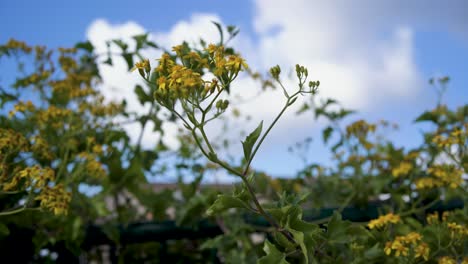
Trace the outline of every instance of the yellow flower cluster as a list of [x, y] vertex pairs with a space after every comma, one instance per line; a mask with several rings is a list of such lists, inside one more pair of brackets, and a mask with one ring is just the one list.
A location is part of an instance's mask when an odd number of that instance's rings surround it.
[[450, 132], [448, 136], [446, 136], [439, 134], [435, 136], [432, 140], [432, 142], [436, 144], [437, 146], [441, 148], [445, 148], [449, 147], [453, 145], [464, 145], [468, 136], [468, 133], [459, 128], [455, 128], [452, 132]]
[[463, 182], [462, 176], [463, 172], [461, 169], [456, 168], [456, 166], [451, 164], [443, 164], [441, 165], [435, 165], [429, 168], [428, 168], [427, 172], [433, 177], [420, 178], [415, 181], [416, 187], [418, 189], [428, 189], [447, 186], [454, 189], [461, 185]]
[[42, 158], [49, 160], [52, 160], [53, 158], [53, 154], [50, 150], [49, 144], [43, 138], [38, 135], [32, 137], [31, 148], [31, 150], [36, 154]]
[[83, 152], [78, 155], [79, 157], [84, 159], [84, 163], [85, 173], [90, 176], [95, 178], [98, 179], [104, 178], [107, 174], [103, 164], [98, 161], [95, 156], [96, 155], [87, 152]]
[[457, 264], [457, 261], [453, 258], [448, 256], [444, 256], [444, 257], [439, 258], [437, 263], [440, 264]]
[[77, 69], [78, 67], [78, 63], [72, 57], [68, 56], [63, 56], [63, 55], [59, 57], [59, 62], [62, 69], [65, 73], [70, 73]]
[[397, 178], [401, 176], [407, 175], [413, 168], [413, 167], [412, 163], [408, 162], [401, 162], [398, 167], [392, 169], [392, 173], [393, 177]]
[[13, 151], [24, 151], [28, 150], [28, 142], [25, 137], [21, 134], [14, 131], [10, 129], [6, 129], [0, 128], [0, 158], [4, 159], [3, 158], [3, 155], [6, 155]]
[[468, 229], [466, 226], [458, 224], [454, 222], [451, 222], [447, 223], [447, 226], [450, 231], [451, 236], [452, 238], [456, 236], [459, 237], [461, 237], [468, 236]]
[[364, 120], [359, 120], [351, 124], [346, 127], [346, 134], [348, 138], [352, 135], [354, 135], [359, 138], [362, 137], [366, 137], [369, 132], [375, 132], [376, 128], [376, 126], [377, 125], [368, 123]]
[[97, 117], [106, 117], [118, 115], [120, 113], [124, 110], [124, 105], [119, 103], [111, 102], [107, 104], [104, 103], [104, 98], [100, 97], [91, 102], [81, 102], [78, 106], [78, 111], [81, 113], [85, 113], [89, 112], [92, 116]]
[[[237, 76], [240, 71], [248, 67], [244, 60], [239, 55], [226, 54], [224, 47], [211, 44], [206, 49], [207, 55], [200, 52], [190, 51], [187, 45], [185, 44], [172, 47], [177, 56], [173, 57], [166, 52], [159, 58], [159, 63], [155, 70], [158, 75], [156, 81], [158, 89], [155, 93], [156, 100], [165, 100], [165, 98], [173, 99], [186, 99], [193, 96], [199, 97], [203, 100], [206, 94], [214, 92], [215, 88], [219, 88], [218, 82], [225, 85], [232, 81]], [[134, 68], [139, 70], [142, 76], [149, 72], [151, 68], [148, 61], [145, 60], [136, 64]], [[210, 81], [203, 80], [201, 74], [207, 70], [211, 71], [217, 78]]]
[[27, 53], [30, 53], [32, 50], [32, 48], [28, 46], [27, 45], [25, 42], [18, 41], [14, 39], [10, 39], [4, 47], [7, 49], [12, 50], [21, 50]]
[[201, 77], [199, 73], [195, 72], [188, 68], [184, 66], [180, 65], [175, 65], [171, 67], [169, 75], [165, 76], [160, 76], [157, 80], [158, 90], [158, 94], [164, 96], [168, 95], [172, 98], [187, 98], [195, 92], [202, 92], [201, 88], [204, 88], [204, 82]]
[[40, 110], [36, 112], [38, 124], [42, 125], [43, 126], [49, 125], [53, 127], [54, 128], [59, 128], [63, 126], [64, 124], [64, 120], [72, 115], [72, 110], [64, 108], [60, 108], [53, 105], [46, 109]]
[[47, 70], [43, 70], [43, 71], [33, 73], [21, 79], [18, 79], [14, 85], [16, 87], [26, 87], [31, 85], [35, 85], [39, 83], [47, 80], [52, 74], [52, 72]]
[[2, 187], [4, 191], [10, 191], [15, 189], [19, 187], [20, 183], [23, 183], [25, 187], [32, 187], [36, 189], [39, 189], [43, 187], [50, 181], [55, 181], [55, 175], [54, 171], [50, 168], [46, 167], [47, 168], [42, 168], [37, 165], [25, 168], [16, 172], [12, 178], [11, 181], [4, 183]]
[[423, 258], [427, 261], [429, 258], [430, 249], [427, 243], [421, 242], [422, 236], [418, 233], [412, 232], [404, 236], [398, 236], [392, 241], [387, 242], [384, 249], [386, 255], [391, 255], [393, 252], [396, 257], [403, 256], [408, 256], [411, 248], [414, 253], [414, 258]]
[[14, 116], [17, 112], [24, 113], [28, 111], [34, 111], [35, 109], [35, 108], [34, 104], [30, 101], [25, 102], [21, 101], [19, 101], [9, 113], [10, 118]]
[[97, 93], [87, 82], [87, 80], [77, 80], [74, 78], [69, 77], [62, 80], [50, 81], [49, 83], [52, 89], [52, 92], [60, 96], [65, 96], [70, 99], [80, 98], [85, 97], [91, 95], [97, 95]]
[[351, 124], [346, 127], [346, 136], [347, 138], [351, 138], [352, 136], [356, 137], [359, 141], [359, 143], [367, 150], [371, 150], [374, 146], [374, 144], [367, 140], [367, 136], [371, 133], [375, 132], [375, 131], [377, 127], [375, 124], [371, 124], [367, 122], [364, 120], [359, 120]]
[[71, 200], [71, 193], [67, 192], [62, 184], [58, 184], [52, 187], [46, 186], [41, 192], [35, 199], [40, 201], [40, 205], [43, 209], [51, 211], [56, 215], [62, 214], [66, 215], [67, 213], [68, 206]]
[[395, 215], [392, 213], [387, 214], [382, 216], [379, 216], [379, 218], [372, 220], [368, 223], [368, 227], [371, 229], [384, 227], [385, 226], [390, 223], [396, 223], [400, 222], [400, 217], [399, 215]]

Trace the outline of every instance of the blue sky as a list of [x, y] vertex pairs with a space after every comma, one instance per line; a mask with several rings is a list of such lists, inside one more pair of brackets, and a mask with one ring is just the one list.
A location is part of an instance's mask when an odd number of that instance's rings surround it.
[[[435, 93], [426, 82], [430, 77], [448, 75], [452, 78], [445, 102], [451, 107], [468, 103], [468, 18], [465, 14], [468, 9], [468, 3], [462, 0], [442, 3], [435, 1], [359, 1], [352, 4], [348, 1], [283, 1], [279, 0], [223, 1], [76, 1], [71, 4], [64, 1], [4, 1], [0, 4], [1, 42], [5, 42], [11, 37], [33, 44], [43, 44], [51, 47], [70, 46], [89, 37], [96, 46], [102, 45], [105, 36], [124, 37], [144, 31], [149, 31], [154, 39], [170, 46], [180, 40], [200, 35], [210, 40], [216, 32], [208, 21], [215, 19], [224, 24], [239, 26], [242, 32], [233, 44], [244, 54], [251, 66], [263, 72], [275, 64], [280, 64], [286, 72], [297, 62], [308, 66], [313, 79], [322, 80], [321, 94], [339, 98], [345, 105], [358, 110], [359, 114], [352, 119], [363, 118], [375, 121], [384, 118], [400, 124], [400, 131], [387, 135], [405, 146], [414, 146], [421, 142], [419, 127], [411, 123], [417, 114], [433, 106], [435, 99]], [[310, 115], [296, 117], [290, 113], [281, 122], [261, 150], [254, 165], [274, 175], [292, 175], [301, 166], [301, 162], [286, 151], [288, 146], [311, 134], [316, 142], [320, 141], [319, 133], [324, 124], [313, 122]], [[111, 98], [131, 97], [135, 77], [123, 73], [123, 63], [120, 69], [103, 68], [104, 78], [108, 85], [103, 87], [103, 92]], [[271, 93], [242, 108], [247, 112], [251, 112], [254, 122], [245, 125], [246, 131], [254, 128], [259, 120], [271, 120], [276, 109], [271, 106], [281, 102], [280, 95]], [[239, 81], [239, 94], [253, 95], [254, 84], [245, 78]], [[327, 161], [323, 146], [315, 144], [310, 160]], [[285, 83], [293, 87], [294, 81], [286, 76]], [[4, 75], [12, 73], [0, 66]], [[147, 54], [155, 59], [158, 54]], [[152, 138], [148, 136], [147, 141], [151, 144]], [[220, 127], [214, 126], [213, 133]], [[124, 79], [112, 78], [117, 75]]]

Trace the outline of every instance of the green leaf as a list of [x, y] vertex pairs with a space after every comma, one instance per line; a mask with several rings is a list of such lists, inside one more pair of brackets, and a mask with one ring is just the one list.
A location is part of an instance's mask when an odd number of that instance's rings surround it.
[[246, 160], [250, 160], [251, 156], [252, 149], [254, 145], [259, 137], [262, 131], [263, 121], [261, 121], [257, 128], [247, 136], [244, 142], [242, 142], [244, 152], [244, 156]]
[[382, 255], [383, 255], [383, 251], [380, 247], [379, 243], [377, 243], [369, 249], [365, 251], [364, 256], [367, 259], [371, 260], [376, 258]]
[[308, 252], [306, 244], [305, 246], [304, 233], [290, 228], [287, 228], [288, 231], [292, 234], [294, 239], [299, 245], [303, 254], [305, 259], [305, 263], [309, 263], [308, 258]]
[[128, 45], [124, 42], [122, 40], [116, 39], [111, 41], [113, 42], [113, 43], [120, 47], [123, 52], [125, 53], [128, 47]]
[[414, 122], [418, 122], [431, 121], [434, 123], [437, 123], [438, 119], [438, 115], [437, 114], [430, 111], [426, 111], [418, 117], [416, 118]]
[[137, 35], [133, 36], [133, 38], [136, 42], [136, 51], [141, 50], [139, 49], [144, 48], [147, 42], [147, 40], [148, 34], [140, 34], [142, 35]]
[[218, 23], [214, 21], [211, 21], [217, 28], [220, 35], [220, 41], [219, 45], [223, 45], [224, 41], [223, 31], [221, 25]]
[[123, 53], [122, 56], [123, 57], [127, 64], [128, 70], [132, 69], [134, 65], [133, 56], [133, 54], [127, 53]]
[[225, 211], [231, 208], [249, 208], [249, 206], [243, 201], [235, 197], [227, 195], [218, 195], [218, 196], [215, 202], [210, 206], [206, 212], [207, 214], [211, 216], [218, 213]]
[[352, 224], [348, 221], [343, 221], [340, 213], [336, 212], [335, 212], [329, 222], [327, 226], [327, 236], [330, 243], [347, 243], [351, 238], [348, 236], [347, 231], [348, 227]]
[[323, 139], [324, 143], [327, 143], [334, 129], [332, 128], [334, 127], [328, 126], [323, 130], [322, 135], [323, 135]]
[[85, 41], [87, 42], [80, 42], [75, 45], [75, 48], [80, 49], [86, 50], [87, 52], [92, 53], [94, 49], [94, 47], [91, 43], [90, 41]]
[[279, 251], [272, 243], [267, 240], [266, 239], [264, 245], [263, 250], [265, 251], [266, 255], [257, 260], [257, 264], [274, 264], [272, 263], [279, 264], [287, 264], [290, 262], [286, 261], [286, 257], [285, 253]]

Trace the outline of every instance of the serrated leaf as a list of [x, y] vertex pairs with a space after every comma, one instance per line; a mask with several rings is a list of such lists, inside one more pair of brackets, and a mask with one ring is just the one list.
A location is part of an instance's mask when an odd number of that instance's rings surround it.
[[340, 213], [336, 212], [335, 212], [329, 222], [327, 226], [327, 235], [329, 242], [334, 243], [347, 243], [350, 238], [347, 234], [346, 232], [349, 226], [350, 226], [350, 222], [346, 221], [343, 221]]
[[286, 259], [286, 254], [282, 252], [279, 251], [272, 243], [267, 240], [266, 239], [264, 245], [263, 249], [266, 254], [266, 255], [257, 260], [257, 264], [273, 264], [271, 263], [280, 264], [289, 264], [289, 263]]
[[218, 196], [215, 202], [207, 209], [206, 213], [211, 216], [218, 213], [225, 211], [232, 208], [249, 208], [249, 206], [243, 201], [235, 197], [228, 195], [218, 195]]
[[246, 160], [250, 160], [251, 156], [252, 149], [254, 145], [259, 137], [262, 131], [263, 122], [262, 120], [255, 130], [250, 133], [246, 138], [244, 142], [242, 142], [244, 154], [244, 156]]

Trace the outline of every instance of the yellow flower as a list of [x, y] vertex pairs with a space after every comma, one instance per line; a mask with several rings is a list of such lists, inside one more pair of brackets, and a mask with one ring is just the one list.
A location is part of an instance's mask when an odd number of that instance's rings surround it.
[[405, 236], [404, 236], [400, 238], [406, 242], [404, 243], [413, 244], [417, 244], [417, 242], [421, 240], [422, 236], [418, 233], [414, 232], [411, 232]]
[[388, 241], [385, 246], [384, 251], [386, 255], [390, 255], [392, 251], [392, 246], [393, 242], [392, 241]]
[[413, 166], [410, 162], [401, 162], [398, 167], [397, 167], [392, 170], [392, 174], [395, 178], [399, 177], [403, 175], [406, 175], [412, 170]]
[[62, 184], [59, 184], [52, 187], [46, 186], [35, 199], [40, 201], [40, 205], [43, 209], [51, 211], [56, 215], [62, 214], [66, 215], [69, 202], [71, 201], [71, 193], [67, 192]]
[[438, 223], [439, 221], [439, 214], [437, 211], [432, 214], [428, 214], [426, 217], [426, 220], [429, 225]]
[[427, 261], [429, 258], [430, 249], [428, 245], [429, 244], [422, 242], [424, 243], [419, 244], [415, 249], [415, 258], [419, 258], [421, 257], [425, 260]]
[[135, 66], [129, 71], [133, 71], [132, 72], [138, 69], [140, 71], [141, 69], [141, 74], [143, 70], [148, 73], [149, 72], [151, 71], [151, 67], [148, 59], [146, 59], [136, 63]]
[[379, 218], [372, 220], [368, 223], [368, 227], [371, 229], [384, 227], [385, 226], [389, 223], [398, 223], [400, 220], [400, 216], [396, 215], [392, 214], [394, 213], [389, 213], [389, 214], [381, 216]]
[[468, 257], [464, 257], [462, 263], [463, 264], [468, 264]]
[[456, 264], [456, 260], [448, 256], [445, 256], [438, 259], [438, 264]]
[[235, 74], [237, 74], [240, 70], [247, 69], [248, 67], [248, 66], [245, 61], [245, 60], [240, 57], [235, 55], [230, 55], [232, 56], [229, 56], [228, 60], [225, 65], [226, 65], [227, 69]]
[[456, 236], [467, 236], [468, 234], [468, 228], [465, 227], [465, 226], [458, 224], [454, 222], [449, 222], [451, 223], [447, 223], [447, 226], [451, 232], [451, 236], [452, 238]]
[[404, 244], [397, 240], [395, 240], [392, 244], [392, 249], [395, 250], [395, 256], [401, 256], [399, 255], [407, 256], [408, 254], [409, 249]]

